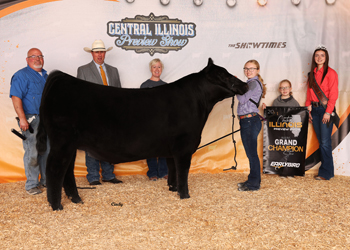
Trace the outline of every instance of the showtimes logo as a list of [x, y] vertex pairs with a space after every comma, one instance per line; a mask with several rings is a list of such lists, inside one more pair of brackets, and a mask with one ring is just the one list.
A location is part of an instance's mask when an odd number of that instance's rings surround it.
[[274, 48], [272, 49], [280, 48], [282, 49], [287, 47], [287, 42], [237, 42], [239, 43], [232, 44], [228, 44], [228, 47], [231, 47], [237, 49], [263, 49]]

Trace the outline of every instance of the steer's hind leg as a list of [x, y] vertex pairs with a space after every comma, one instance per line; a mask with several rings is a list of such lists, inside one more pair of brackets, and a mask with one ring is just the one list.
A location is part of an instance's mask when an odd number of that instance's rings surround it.
[[73, 154], [69, 163], [67, 171], [64, 178], [63, 185], [65, 192], [69, 199], [74, 203], [83, 203], [78, 193], [75, 179], [74, 174], [74, 166], [76, 155], [76, 150], [74, 154]]
[[177, 187], [176, 170], [175, 165], [174, 158], [167, 158], [168, 174], [168, 182], [169, 190], [175, 192], [173, 191], [177, 191]]
[[192, 154], [191, 156], [191, 154], [175, 158], [176, 169], [177, 181], [177, 188], [181, 199], [190, 198], [188, 187], [188, 177], [191, 161]]
[[46, 180], [47, 190], [47, 198], [49, 203], [53, 210], [62, 210], [63, 208], [61, 204], [61, 196], [63, 180], [65, 175], [66, 169], [65, 170], [63, 166], [56, 161], [61, 157], [56, 157], [57, 151], [54, 147], [51, 147], [50, 152], [47, 159], [46, 172], [46, 176], [47, 182]]
[[58, 143], [56, 144], [53, 139], [49, 142], [51, 146], [47, 161], [46, 171], [47, 185], [47, 197], [50, 204], [53, 210], [61, 210], [64, 208], [61, 204], [61, 200], [62, 188], [63, 184], [69, 165], [70, 161], [77, 151], [74, 149], [69, 150], [68, 147], [63, 146]]

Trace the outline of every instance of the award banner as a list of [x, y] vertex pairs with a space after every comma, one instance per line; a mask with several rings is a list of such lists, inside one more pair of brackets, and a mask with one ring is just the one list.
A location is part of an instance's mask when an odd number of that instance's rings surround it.
[[306, 107], [267, 107], [265, 110], [266, 121], [264, 121], [264, 138], [263, 161], [263, 173], [270, 174], [279, 174], [291, 176], [297, 175], [298, 176], [304, 176], [305, 172], [305, 161], [307, 140], [308, 124], [309, 115]]

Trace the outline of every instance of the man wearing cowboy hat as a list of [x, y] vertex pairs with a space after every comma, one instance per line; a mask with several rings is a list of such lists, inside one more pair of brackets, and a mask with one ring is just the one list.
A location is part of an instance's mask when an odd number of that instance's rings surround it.
[[[103, 85], [117, 87], [121, 88], [121, 85], [119, 76], [118, 69], [109, 65], [104, 62], [105, 56], [107, 51], [109, 51], [113, 48], [110, 46], [107, 50], [102, 40], [95, 40], [92, 45], [92, 48], [85, 47], [84, 50], [92, 55], [93, 60], [89, 63], [78, 68], [77, 78], [98, 84]], [[91, 185], [101, 185], [100, 181], [100, 173], [99, 175], [100, 166], [101, 164], [102, 172], [102, 182], [119, 183], [123, 182], [115, 178], [114, 169], [114, 165], [104, 161], [100, 161], [88, 155], [87, 151], [86, 153], [87, 179]]]

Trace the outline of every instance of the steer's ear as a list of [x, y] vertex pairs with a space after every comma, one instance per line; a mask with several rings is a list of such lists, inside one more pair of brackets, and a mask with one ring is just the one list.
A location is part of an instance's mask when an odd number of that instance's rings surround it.
[[208, 65], [206, 66], [211, 66], [213, 63], [213, 61], [210, 57], [208, 60]]
[[210, 71], [212, 64], [213, 66], [213, 61], [210, 57], [208, 60], [208, 63], [204, 70], [204, 72], [208, 73]]

